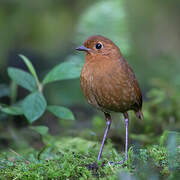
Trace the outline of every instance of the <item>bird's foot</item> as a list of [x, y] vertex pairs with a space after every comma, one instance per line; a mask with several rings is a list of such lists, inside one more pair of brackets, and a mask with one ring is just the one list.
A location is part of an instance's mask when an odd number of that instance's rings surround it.
[[97, 173], [98, 169], [98, 165], [95, 161], [95, 163], [89, 164], [86, 165], [87, 169], [89, 170], [96, 171]]
[[91, 164], [87, 164], [86, 166], [88, 170], [93, 172], [93, 174], [97, 173], [97, 172], [100, 166], [102, 169], [105, 165], [105, 162], [101, 162], [103, 163], [99, 166], [97, 162], [95, 162]]
[[113, 166], [118, 165], [122, 165], [128, 160], [126, 159], [123, 160], [118, 162], [108, 162], [108, 165]]

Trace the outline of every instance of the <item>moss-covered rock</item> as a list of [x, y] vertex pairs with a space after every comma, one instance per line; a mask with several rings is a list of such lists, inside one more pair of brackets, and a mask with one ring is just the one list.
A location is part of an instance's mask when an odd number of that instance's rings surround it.
[[[128, 151], [129, 159], [124, 165], [111, 164], [107, 161], [112, 161], [116, 162], [122, 160], [123, 155], [118, 153], [114, 148], [111, 142], [107, 142], [104, 149], [102, 158], [96, 165], [96, 160], [99, 148], [99, 145], [95, 142], [79, 138], [66, 137], [59, 140], [53, 140], [54, 142], [52, 146], [49, 145], [39, 152], [30, 149], [29, 152], [27, 150], [19, 154], [10, 152], [2, 153], [2, 157], [0, 160], [0, 179], [13, 179], [24, 180], [29, 179], [33, 180], [38, 179], [98, 179], [147, 179], [151, 178], [155, 179], [166, 178], [172, 179], [180, 177], [179, 171], [180, 169], [180, 161], [179, 159], [180, 151], [177, 146], [175, 151], [171, 151], [164, 146], [156, 145], [141, 149], [134, 147], [129, 148], [129, 153]], [[176, 162], [176, 166], [171, 163], [172, 152], [175, 152], [173, 162]]]

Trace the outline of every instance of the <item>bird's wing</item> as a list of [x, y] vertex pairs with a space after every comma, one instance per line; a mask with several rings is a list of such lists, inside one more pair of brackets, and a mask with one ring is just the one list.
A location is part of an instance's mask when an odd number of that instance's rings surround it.
[[140, 88], [135, 76], [135, 75], [132, 69], [125, 59], [124, 58], [120, 60], [123, 62], [121, 63], [123, 67], [122, 68], [124, 72], [126, 75], [127, 80], [131, 82], [130, 83], [134, 90], [135, 94], [135, 102], [134, 106], [135, 110], [136, 111], [140, 110], [142, 107], [142, 96]]

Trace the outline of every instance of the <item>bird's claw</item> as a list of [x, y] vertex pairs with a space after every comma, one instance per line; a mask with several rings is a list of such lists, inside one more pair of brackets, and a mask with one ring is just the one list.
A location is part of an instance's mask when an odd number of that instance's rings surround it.
[[121, 165], [125, 163], [126, 161], [126, 159], [123, 160], [118, 162], [111, 162], [113, 161], [109, 162], [108, 161], [108, 165], [113, 166], [117, 165]]
[[86, 166], [88, 169], [89, 170], [97, 171], [98, 169], [98, 164], [95, 162], [96, 163], [88, 164]]

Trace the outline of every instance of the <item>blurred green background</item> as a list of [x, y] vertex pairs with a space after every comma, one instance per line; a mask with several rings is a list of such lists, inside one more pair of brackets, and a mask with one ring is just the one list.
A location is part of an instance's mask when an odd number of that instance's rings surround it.
[[[143, 109], [144, 113], [144, 121], [137, 120], [133, 114], [131, 114], [130, 125], [130, 139], [131, 143], [140, 146], [159, 142], [159, 137], [165, 130], [180, 131], [180, 72], [180, 23], [179, 19], [180, 15], [180, 3], [178, 0], [170, 1], [157, 0], [148, 1], [138, 0], [134, 1], [124, 0], [114, 0], [110, 1], [102, 0], [97, 1], [93, 0], [53, 0], [26, 1], [16, 0], [0, 0], [0, 103], [9, 104], [12, 90], [12, 84], [7, 73], [7, 67], [12, 66], [27, 70], [23, 62], [18, 56], [18, 54], [23, 54], [31, 60], [36, 69], [39, 76], [41, 77], [56, 65], [64, 61], [71, 59], [84, 61], [84, 55], [75, 51], [75, 47], [81, 45], [88, 36], [99, 34], [107, 37], [114, 41], [120, 48], [124, 56], [133, 69], [139, 82], [143, 93], [144, 103]], [[34, 124], [40, 124], [47, 125], [51, 134], [64, 136], [66, 135], [81, 136], [88, 139], [101, 140], [105, 126], [105, 121], [102, 113], [97, 111], [88, 105], [85, 100], [80, 89], [79, 79], [60, 81], [48, 85], [44, 93], [47, 99], [48, 103], [53, 104], [66, 106], [70, 108], [75, 115], [76, 121], [67, 121], [55, 118], [52, 114], [47, 113]], [[41, 148], [41, 139], [29, 130], [27, 121], [23, 116], [12, 117], [0, 112], [0, 149], [5, 150], [9, 147], [14, 147], [18, 149], [30, 145], [36, 148]], [[110, 134], [113, 143], [120, 149], [124, 146], [124, 122], [118, 113], [113, 116], [113, 123]], [[23, 98], [28, 94], [26, 90], [18, 87], [17, 101]]]

